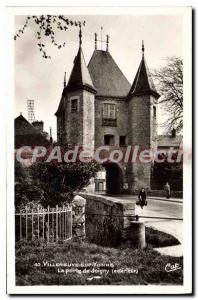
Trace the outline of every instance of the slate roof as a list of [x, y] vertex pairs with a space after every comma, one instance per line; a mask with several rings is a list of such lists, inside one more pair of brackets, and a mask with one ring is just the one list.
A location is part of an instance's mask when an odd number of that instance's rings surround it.
[[143, 95], [150, 94], [156, 97], [157, 98], [161, 97], [160, 96], [157, 92], [154, 84], [149, 70], [145, 60], [144, 56], [143, 54], [142, 59], [140, 65], [137, 72], [133, 83], [130, 91], [129, 95]]
[[90, 89], [95, 92], [95, 88], [92, 81], [88, 68], [87, 68], [81, 46], [79, 48], [76, 58], [75, 56], [74, 64], [68, 83], [66, 89], [69, 90], [75, 90], [84, 87], [86, 87]]
[[95, 50], [88, 65], [88, 69], [90, 73], [93, 83], [97, 91], [97, 96], [118, 97], [126, 97], [130, 90], [131, 86], [130, 84], [119, 68], [109, 52], [100, 50]]
[[177, 135], [179, 136], [174, 137], [167, 135], [159, 135], [158, 138], [158, 147], [164, 148], [169, 147], [179, 147], [182, 143], [183, 139], [182, 135]]
[[22, 115], [21, 115], [16, 118], [15, 117], [14, 123], [15, 129], [14, 127], [15, 133], [15, 148], [19, 148], [23, 146], [46, 146], [50, 145], [50, 143], [39, 131], [35, 129], [33, 125], [28, 122]]
[[61, 98], [58, 108], [55, 114], [57, 116], [64, 113], [64, 108], [65, 110], [64, 103], [64, 99], [63, 95], [64, 95], [66, 91], [65, 92], [65, 88], [64, 88], [62, 97]]

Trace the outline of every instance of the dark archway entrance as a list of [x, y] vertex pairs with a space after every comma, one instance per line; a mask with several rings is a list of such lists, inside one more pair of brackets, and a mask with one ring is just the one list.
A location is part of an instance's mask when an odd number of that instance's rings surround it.
[[107, 163], [102, 166], [106, 169], [106, 193], [110, 195], [119, 194], [121, 194], [123, 191], [123, 176], [121, 168], [115, 163]]

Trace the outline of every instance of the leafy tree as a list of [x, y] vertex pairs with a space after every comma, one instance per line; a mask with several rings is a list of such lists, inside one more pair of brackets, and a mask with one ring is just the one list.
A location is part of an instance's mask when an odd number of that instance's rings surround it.
[[14, 40], [16, 40], [21, 37], [24, 33], [26, 29], [31, 23], [35, 25], [36, 25], [36, 30], [35, 32], [37, 40], [37, 45], [41, 53], [43, 58], [47, 59], [51, 58], [48, 54], [47, 56], [45, 38], [48, 38], [54, 46], [58, 49], [65, 47], [66, 43], [65, 41], [61, 42], [61, 43], [56, 40], [57, 30], [60, 31], [64, 31], [66, 32], [69, 28], [70, 27], [74, 26], [78, 27], [85, 26], [85, 21], [81, 22], [76, 20], [75, 21], [65, 16], [61, 15], [34, 15], [30, 16], [27, 16], [27, 17], [23, 26], [18, 31], [14, 36]]
[[90, 179], [95, 176], [96, 172], [99, 170], [99, 166], [94, 161], [88, 162], [80, 162], [70, 163], [44, 162], [41, 161], [34, 164], [31, 168], [33, 177], [36, 183], [37, 187], [43, 190], [45, 196], [41, 203], [44, 207], [49, 205], [51, 206], [60, 205], [66, 202], [71, 202], [74, 196], [74, 192], [78, 192], [84, 188], [90, 183]]
[[31, 203], [37, 204], [38, 203], [43, 201], [44, 199], [44, 192], [41, 188], [36, 185], [33, 184], [33, 182], [30, 168], [24, 167], [16, 160], [15, 161], [15, 209], [22, 209], [26, 206], [32, 206]]
[[173, 154], [171, 158], [173, 162], [168, 161], [168, 159], [167, 155], [163, 154], [158, 154], [158, 158], [161, 160], [164, 159], [164, 161], [163, 162], [159, 162], [155, 161], [154, 164], [152, 173], [154, 182], [153, 183], [153, 189], [156, 189], [163, 190], [166, 183], [168, 181], [171, 187], [171, 190], [180, 191], [183, 189], [183, 156], [181, 161], [177, 163], [177, 160], [178, 152]]
[[37, 203], [44, 207], [51, 206], [60, 205], [64, 203], [72, 201], [75, 192], [78, 192], [84, 188], [89, 184], [91, 178], [95, 176], [100, 167], [95, 161], [87, 162], [82, 162], [78, 161], [74, 163], [57, 163], [56, 161], [46, 162], [45, 157], [29, 167], [23, 167], [17, 160], [15, 163], [15, 209], [22, 209], [26, 206], [33, 208]]
[[162, 124], [167, 132], [170, 132], [174, 127], [178, 133], [183, 129], [183, 60], [179, 57], [169, 57], [165, 60], [167, 62], [165, 66], [158, 69], [153, 70], [152, 75], [156, 82], [157, 89], [161, 95], [159, 102], [169, 115], [168, 119]]

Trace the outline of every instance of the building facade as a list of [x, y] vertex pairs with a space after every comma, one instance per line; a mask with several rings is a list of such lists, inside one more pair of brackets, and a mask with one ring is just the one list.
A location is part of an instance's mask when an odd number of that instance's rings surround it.
[[[111, 149], [120, 148], [125, 149], [129, 146], [139, 145], [141, 149], [152, 149], [157, 147], [157, 108], [159, 95], [156, 90], [146, 63], [144, 53], [144, 46], [142, 43], [142, 58], [134, 80], [132, 84], [128, 81], [109, 52], [109, 40], [107, 36], [107, 46], [105, 51], [97, 49], [97, 36], [95, 40], [95, 49], [88, 65], [86, 64], [83, 53], [82, 46], [81, 31], [79, 33], [80, 40], [78, 52], [74, 60], [73, 68], [67, 84], [64, 79], [64, 86], [61, 99], [56, 113], [57, 121], [57, 141], [62, 144], [80, 145], [89, 149], [97, 148], [103, 145], [109, 146]], [[105, 177], [101, 173], [96, 179], [96, 189], [103, 190], [102, 184], [105, 180], [105, 188], [108, 194], [113, 194], [122, 193], [127, 191], [132, 193], [138, 188], [143, 186], [150, 189], [151, 185], [151, 178], [152, 162], [148, 163], [142, 163], [137, 160], [132, 163], [125, 161], [117, 163], [108, 162], [103, 164], [105, 171]]]

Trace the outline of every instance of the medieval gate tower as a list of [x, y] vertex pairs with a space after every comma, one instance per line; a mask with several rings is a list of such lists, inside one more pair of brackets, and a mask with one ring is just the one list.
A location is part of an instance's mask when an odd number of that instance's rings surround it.
[[[142, 58], [134, 80], [131, 85], [121, 71], [109, 52], [109, 35], [106, 39], [106, 50], [97, 50], [97, 34], [95, 34], [95, 49], [88, 65], [86, 65], [82, 49], [82, 33], [80, 27], [79, 38], [79, 47], [68, 83], [64, 80], [64, 86], [62, 96], [56, 113], [57, 121], [57, 139], [60, 144], [67, 144], [78, 145], [92, 149], [103, 145], [107, 145], [112, 149], [115, 147], [125, 148], [130, 145], [133, 147], [137, 144], [143, 150], [155, 149], [157, 136], [157, 106], [159, 95], [156, 90], [144, 57], [144, 45], [142, 42]], [[121, 193], [127, 190], [132, 193], [136, 189], [143, 186], [149, 189], [151, 185], [151, 178], [152, 162], [142, 163], [137, 160], [133, 163], [129, 162], [109, 163], [103, 165], [106, 170], [106, 186], [107, 192], [112, 194]]]

